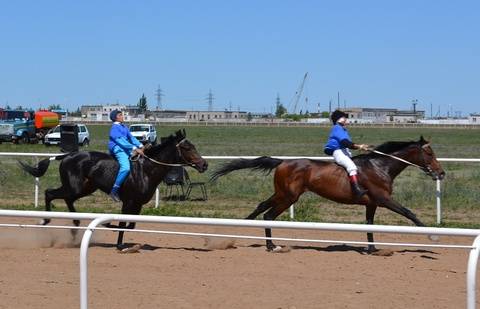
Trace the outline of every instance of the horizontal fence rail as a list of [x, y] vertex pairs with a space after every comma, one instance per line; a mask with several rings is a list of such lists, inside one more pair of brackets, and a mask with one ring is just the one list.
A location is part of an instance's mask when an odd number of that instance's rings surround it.
[[[324, 230], [328, 231], [351, 232], [394, 233], [422, 235], [463, 236], [475, 237], [471, 246], [455, 246], [456, 249], [470, 249], [467, 270], [467, 309], [474, 309], [476, 305], [476, 273], [480, 248], [480, 230], [473, 229], [419, 227], [372, 225], [324, 223], [273, 221], [227, 219], [197, 218], [132, 215], [79, 213], [71, 213], [36, 211], [26, 211], [0, 210], [0, 217], [47, 218], [53, 219], [92, 220], [87, 228], [79, 227], [85, 229], [80, 248], [80, 309], [88, 309], [88, 249], [93, 232], [97, 229], [105, 230], [96, 226], [115, 221], [191, 225], [204, 226], [247, 227], [285, 229]], [[154, 232], [193, 236], [208, 236], [265, 239], [265, 237], [259, 237], [239, 235], [231, 235], [196, 233], [172, 232], [149, 230], [125, 230], [131, 232]], [[323, 241], [318, 240], [283, 238], [275, 238], [290, 241]], [[453, 246], [436, 244], [431, 246], [449, 248]], [[19, 226], [26, 227], [26, 225], [2, 224], [1, 226]], [[399, 244], [395, 245], [414, 246], [419, 244]], [[350, 241], [340, 241], [344, 243], [358, 243]], [[375, 244], [394, 245], [387, 243], [377, 243]], [[76, 227], [61, 227], [65, 228], [78, 228]], [[53, 226], [50, 228], [61, 228]]]
[[[21, 157], [32, 157], [38, 159], [40, 157], [52, 157], [66, 154], [64, 153], [28, 153], [6, 152], [0, 152], [0, 156]], [[442, 220], [441, 209], [441, 180], [436, 180], [436, 188], [435, 192], [436, 200], [436, 223], [440, 224]], [[293, 159], [329, 160], [333, 160], [333, 157], [317, 156], [272, 156], [270, 157], [284, 160]], [[222, 160], [245, 159], [254, 159], [260, 156], [203, 156], [204, 159], [209, 160]], [[476, 163], [480, 162], [480, 159], [476, 158], [437, 158], [438, 161], [443, 162], [453, 162]], [[35, 178], [34, 183], [35, 183], [34, 196], [34, 204], [37, 209], [39, 203], [38, 201], [39, 197], [39, 188], [40, 182], [39, 178]], [[160, 192], [157, 187], [155, 197], [155, 208], [158, 208], [160, 204]], [[291, 205], [290, 210], [290, 217], [294, 219], [294, 205]]]

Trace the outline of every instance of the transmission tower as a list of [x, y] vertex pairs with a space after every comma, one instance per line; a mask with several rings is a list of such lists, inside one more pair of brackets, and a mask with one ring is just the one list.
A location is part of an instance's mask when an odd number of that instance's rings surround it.
[[213, 105], [214, 97], [211, 89], [209, 89], [209, 92], [206, 99], [208, 103], [208, 111], [213, 111]]
[[157, 110], [161, 110], [162, 108], [162, 98], [164, 95], [161, 88], [160, 89], [160, 85], [158, 85], [158, 87], [155, 93], [156, 98], [157, 102], [157, 106], [156, 108]]

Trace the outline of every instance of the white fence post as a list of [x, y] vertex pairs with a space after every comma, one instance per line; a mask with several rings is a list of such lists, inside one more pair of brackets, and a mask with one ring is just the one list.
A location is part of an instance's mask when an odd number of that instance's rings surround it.
[[[35, 208], [38, 208], [39, 204], [38, 200], [39, 194], [39, 185], [40, 181], [38, 177], [35, 177], [34, 184], [35, 189], [34, 198], [34, 204]], [[38, 165], [38, 160], [39, 162], [37, 155], [35, 158], [36, 165]]]
[[155, 208], [158, 208], [159, 206], [159, 202], [160, 194], [158, 186], [156, 189], [155, 196]]
[[112, 221], [114, 216], [104, 216], [94, 219], [88, 226], [88, 228], [83, 235], [80, 250], [80, 309], [88, 309], [88, 249], [91, 237], [95, 228], [100, 224]]
[[436, 197], [437, 215], [437, 224], [441, 224], [441, 185], [441, 180], [437, 179], [436, 182]]
[[35, 208], [38, 208], [39, 204], [38, 200], [39, 198], [39, 184], [40, 182], [38, 177], [35, 177], [35, 193], [34, 202]]
[[475, 238], [475, 239], [472, 245], [474, 248], [470, 250], [468, 262], [467, 277], [467, 309], [476, 309], [476, 278], [477, 266], [480, 250], [480, 235]]
[[294, 204], [292, 204], [289, 209], [290, 217], [292, 219], [294, 219]]

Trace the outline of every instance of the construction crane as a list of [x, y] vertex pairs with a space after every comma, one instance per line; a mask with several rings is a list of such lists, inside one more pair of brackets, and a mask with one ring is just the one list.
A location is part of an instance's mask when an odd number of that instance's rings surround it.
[[296, 114], [297, 110], [298, 103], [302, 94], [306, 79], [307, 79], [308, 73], [309, 72], [306, 72], [302, 81], [292, 100], [293, 102], [293, 114]]

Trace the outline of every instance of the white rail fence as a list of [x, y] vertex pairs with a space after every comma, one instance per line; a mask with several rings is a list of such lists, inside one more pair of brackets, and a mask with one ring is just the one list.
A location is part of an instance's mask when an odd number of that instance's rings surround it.
[[[64, 154], [65, 153], [27, 153], [5, 152], [0, 152], [0, 156], [23, 157], [33, 157], [38, 161], [38, 157], [51, 157]], [[441, 205], [441, 180], [436, 180], [436, 189], [435, 193], [436, 199], [436, 212], [437, 224], [440, 224], [442, 220]], [[228, 160], [244, 158], [245, 159], [252, 159], [260, 157], [258, 156], [203, 156], [204, 159], [209, 160]], [[437, 158], [438, 161], [443, 162], [455, 162], [476, 163], [480, 162], [480, 159], [472, 158]], [[297, 156], [272, 156], [272, 158], [285, 159], [302, 159], [300, 158], [316, 160], [334, 160], [330, 157], [303, 156], [305, 157]], [[34, 178], [34, 204], [37, 209], [39, 203], [39, 190], [40, 182], [39, 178]], [[160, 204], [160, 192], [157, 187], [155, 197], [155, 208], [158, 208]], [[294, 219], [294, 204], [290, 208], [290, 217]]]
[[[88, 249], [93, 232], [98, 229], [115, 231], [119, 229], [98, 228], [98, 225], [116, 221], [170, 224], [177, 224], [207, 226], [250, 227], [263, 228], [286, 229], [325, 230], [331, 231], [350, 232], [396, 233], [405, 234], [451, 236], [460, 236], [475, 237], [471, 245], [428, 244], [410, 243], [385, 243], [375, 242], [374, 245], [389, 246], [442, 248], [470, 250], [468, 261], [466, 282], [467, 286], [467, 309], [476, 309], [476, 277], [477, 267], [480, 250], [480, 230], [472, 229], [442, 228], [395, 226], [346, 224], [271, 221], [249, 220], [223, 219], [197, 218], [173, 217], [133, 215], [104, 214], [82, 213], [71, 213], [36, 211], [26, 211], [0, 210], [0, 217], [48, 218], [55, 219], [64, 219], [91, 220], [87, 227], [77, 227], [85, 230], [81, 243], [80, 252], [80, 309], [88, 309]], [[158, 233], [202, 237], [217, 237], [251, 239], [268, 239], [265, 237], [241, 235], [211, 234], [153, 230], [124, 230], [130, 232]], [[270, 239], [294, 242], [311, 242], [353, 244], [369, 244], [367, 242], [284, 238], [272, 238]], [[0, 224], [0, 227], [45, 228], [78, 228], [70, 226], [51, 226], [16, 224]]]

